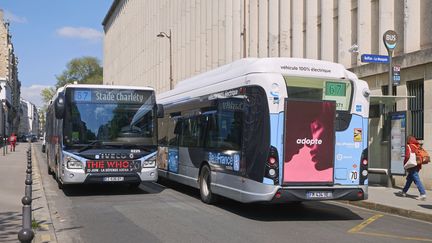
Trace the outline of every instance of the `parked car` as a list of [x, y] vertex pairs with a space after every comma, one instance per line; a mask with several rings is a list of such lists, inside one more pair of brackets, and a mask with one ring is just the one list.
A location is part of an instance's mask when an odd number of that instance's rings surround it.
[[37, 136], [33, 134], [29, 134], [28, 136], [27, 134], [27, 138], [26, 141], [34, 142], [38, 141], [38, 140]]
[[26, 142], [27, 140], [27, 136], [25, 135], [19, 135], [17, 139], [18, 142]]

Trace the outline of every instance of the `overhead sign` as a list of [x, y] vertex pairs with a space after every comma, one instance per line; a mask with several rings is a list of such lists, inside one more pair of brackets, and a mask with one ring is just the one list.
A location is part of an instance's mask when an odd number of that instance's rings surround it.
[[368, 54], [362, 54], [361, 57], [361, 62], [374, 63], [389, 63], [389, 56], [380, 55]]
[[389, 30], [385, 32], [383, 36], [383, 40], [386, 47], [389, 52], [393, 51], [395, 49], [398, 37], [397, 33], [393, 30]]

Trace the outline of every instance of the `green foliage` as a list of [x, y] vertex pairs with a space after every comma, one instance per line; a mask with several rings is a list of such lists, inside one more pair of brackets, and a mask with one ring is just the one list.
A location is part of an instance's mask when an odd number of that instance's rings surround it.
[[32, 219], [32, 229], [38, 229], [40, 227], [40, 223], [38, 222], [34, 219]]
[[103, 84], [103, 69], [100, 64], [100, 62], [97, 58], [91, 57], [83, 57], [81, 58], [76, 58], [71, 60], [67, 65], [67, 69], [60, 75], [56, 77], [58, 81], [56, 85], [56, 88], [62, 87], [66, 84], [76, 82], [80, 84]]
[[41, 95], [43, 100], [45, 104], [48, 104], [51, 99], [54, 95], [56, 91], [54, 88], [55, 87], [49, 87], [51, 88], [46, 88], [41, 91]]
[[67, 69], [63, 71], [61, 75], [56, 76], [57, 80], [55, 87], [46, 88], [41, 91], [42, 98], [45, 103], [44, 108], [46, 108], [49, 102], [55, 94], [57, 89], [67, 84], [76, 82], [79, 84], [103, 84], [103, 69], [98, 59], [94, 57], [84, 57], [73, 59], [66, 65]]

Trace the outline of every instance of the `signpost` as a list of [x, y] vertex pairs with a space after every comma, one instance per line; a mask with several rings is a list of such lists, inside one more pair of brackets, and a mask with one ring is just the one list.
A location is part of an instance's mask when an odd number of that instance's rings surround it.
[[389, 63], [389, 57], [387, 56], [382, 55], [368, 54], [362, 54], [361, 57], [361, 62], [372, 63], [381, 63], [386, 64], [384, 63]]
[[[388, 150], [389, 155], [388, 168], [389, 175], [388, 179], [392, 186], [392, 173], [402, 172], [400, 170], [401, 159], [403, 161], [401, 156], [401, 152], [402, 143], [404, 146], [404, 138], [402, 141], [402, 137], [405, 138], [403, 133], [405, 132], [405, 124], [404, 120], [407, 119], [402, 115], [398, 116], [394, 116], [392, 121], [389, 125], [395, 129], [389, 134], [389, 140], [390, 142]], [[389, 59], [389, 65], [388, 96], [393, 96], [393, 74], [392, 57], [393, 51], [396, 47], [398, 37], [397, 33], [393, 30], [387, 30], [383, 35], [383, 41], [388, 53]], [[389, 107], [393, 107], [392, 103]], [[399, 167], [395, 165], [399, 163]], [[392, 162], [396, 162], [393, 165]]]
[[388, 30], [384, 33], [383, 37], [383, 41], [386, 48], [388, 52], [389, 60], [389, 74], [388, 91], [388, 95], [392, 96], [391, 95], [393, 94], [393, 89], [392, 91], [393, 85], [392, 65], [392, 54], [394, 49], [395, 49], [397, 42], [398, 35], [397, 34], [394, 30]]

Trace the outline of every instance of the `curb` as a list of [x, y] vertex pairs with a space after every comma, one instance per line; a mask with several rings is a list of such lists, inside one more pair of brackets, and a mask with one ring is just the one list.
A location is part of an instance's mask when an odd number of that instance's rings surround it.
[[32, 205], [33, 209], [33, 215], [32, 219], [38, 223], [38, 228], [34, 229], [35, 236], [32, 242], [36, 243], [57, 242], [55, 233], [48, 204], [46, 197], [44, 188], [42, 178], [39, 167], [39, 162], [36, 156], [35, 151], [36, 147], [31, 144], [32, 152], [32, 158], [34, 178], [33, 187], [33, 197], [35, 198]]
[[404, 209], [396, 207], [381, 204], [365, 201], [346, 201], [346, 203], [352, 205], [373, 210], [391, 214], [398, 215], [404, 217], [420, 220], [432, 223], [432, 214], [429, 214], [413, 210]]

